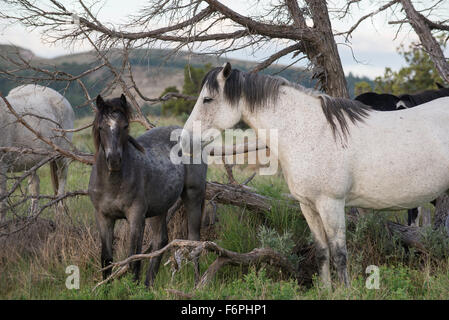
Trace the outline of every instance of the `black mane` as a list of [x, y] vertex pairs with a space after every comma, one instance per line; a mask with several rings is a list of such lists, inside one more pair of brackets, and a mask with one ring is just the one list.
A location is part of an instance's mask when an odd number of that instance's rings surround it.
[[[335, 98], [290, 82], [284, 78], [261, 74], [244, 72], [236, 69], [232, 69], [231, 73], [226, 80], [224, 88], [224, 95], [228, 102], [234, 105], [243, 97], [248, 105], [249, 110], [252, 112], [267, 105], [269, 101], [275, 103], [279, 95], [279, 88], [282, 86], [288, 86], [312, 95], [320, 99], [323, 112], [332, 129], [334, 136], [338, 135], [346, 137], [349, 132], [348, 119], [353, 123], [361, 122], [369, 115], [370, 107], [360, 102], [343, 98]], [[219, 86], [217, 78], [223, 67], [218, 67], [209, 71], [202, 81], [201, 88], [206, 85], [209, 91], [213, 93], [218, 92]]]
[[[265, 106], [270, 99], [272, 103], [276, 101], [279, 94], [279, 88], [283, 85], [292, 85], [286, 79], [257, 73], [250, 73], [241, 71], [237, 69], [233, 69], [230, 75], [226, 80], [224, 88], [224, 94], [226, 99], [234, 106], [243, 96], [251, 112], [255, 111], [258, 107]], [[209, 71], [204, 78], [202, 82], [201, 88], [206, 85], [209, 91], [213, 93], [218, 92], [219, 84], [218, 86], [217, 76], [223, 68], [220, 66]]]

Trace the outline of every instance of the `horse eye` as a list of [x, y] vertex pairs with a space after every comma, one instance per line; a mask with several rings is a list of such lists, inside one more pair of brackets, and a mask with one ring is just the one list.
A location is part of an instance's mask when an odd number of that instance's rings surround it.
[[213, 99], [209, 97], [205, 97], [203, 100], [203, 103], [208, 103], [212, 101]]
[[124, 127], [124, 129], [128, 129], [129, 125], [130, 124], [126, 124]]

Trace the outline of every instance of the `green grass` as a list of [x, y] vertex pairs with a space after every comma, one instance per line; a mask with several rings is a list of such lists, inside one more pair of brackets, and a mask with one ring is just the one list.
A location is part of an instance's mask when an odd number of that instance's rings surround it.
[[[438, 234], [429, 233], [426, 238], [436, 254], [426, 256], [412, 251], [407, 253], [398, 241], [389, 237], [385, 229], [386, 219], [394, 220], [394, 212], [378, 212], [365, 216], [355, 225], [348, 224], [347, 240], [349, 253], [348, 266], [351, 284], [351, 288], [343, 288], [335, 281], [333, 290], [323, 289], [316, 278], [310, 285], [300, 285], [267, 266], [260, 269], [229, 266], [223, 267], [209, 285], [200, 290], [194, 290], [193, 266], [187, 262], [173, 275], [170, 265], [162, 265], [168, 259], [166, 254], [153, 288], [147, 289], [140, 283], [132, 282], [130, 274], [92, 291], [96, 283], [101, 280], [99, 261], [99, 240], [95, 224], [92, 204], [87, 197], [78, 197], [65, 201], [70, 219], [66, 220], [70, 228], [58, 231], [41, 239], [42, 245], [33, 252], [26, 253], [8, 248], [0, 247], [0, 299], [179, 299], [180, 297], [166, 290], [173, 289], [190, 294], [197, 299], [449, 299], [449, 259], [446, 246]], [[281, 243], [288, 240], [297, 245], [311, 244], [311, 237], [307, 225], [300, 213], [283, 203], [273, 203], [273, 210], [262, 215], [232, 206], [220, 205], [217, 212], [219, 220], [216, 226], [214, 240], [222, 247], [239, 252], [247, 252], [262, 245], [259, 232], [261, 226], [266, 226], [266, 236], [276, 240], [266, 242], [290, 248], [292, 243]], [[282, 176], [256, 176], [248, 185], [261, 194], [279, 199], [289, 191]], [[75, 162], [70, 165], [67, 190], [87, 189], [90, 172], [90, 167]], [[80, 266], [80, 290], [68, 290], [65, 286], [67, 265]], [[380, 289], [366, 289], [365, 282], [368, 275], [364, 272], [369, 264], [380, 267]], [[74, 135], [74, 144], [82, 151], [93, 152], [89, 128]], [[124, 222], [116, 228], [116, 247], [115, 260], [126, 257], [124, 246], [126, 235]], [[225, 171], [218, 165], [211, 165], [208, 174], [208, 180], [227, 182]], [[39, 169], [42, 194], [52, 194], [48, 168]], [[243, 166], [234, 168], [236, 180], [243, 181], [253, 173]], [[215, 254], [204, 254], [200, 260], [201, 272], [205, 271], [216, 258]], [[133, 124], [131, 133], [136, 136], [143, 132], [141, 125]], [[55, 210], [49, 209], [42, 216], [52, 218]], [[180, 123], [173, 119], [162, 119], [163, 124]], [[405, 219], [405, 212], [395, 213], [401, 221]], [[85, 124], [91, 119], [77, 120], [77, 126]], [[28, 203], [20, 209], [26, 212]], [[298, 258], [300, 268], [303, 256]]]

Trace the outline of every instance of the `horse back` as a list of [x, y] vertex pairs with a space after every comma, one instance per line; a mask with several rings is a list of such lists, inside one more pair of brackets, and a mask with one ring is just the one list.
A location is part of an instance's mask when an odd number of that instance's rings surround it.
[[397, 96], [389, 94], [378, 94], [374, 92], [367, 92], [356, 97], [353, 99], [361, 102], [366, 105], [370, 106], [374, 109], [380, 111], [392, 111], [397, 109], [396, 104], [401, 100]]
[[182, 130], [182, 128], [178, 126], [167, 126], [165, 127], [157, 127], [147, 131], [136, 139], [144, 148], [149, 150], [158, 149], [163, 150], [170, 149], [177, 144], [177, 140], [171, 139], [171, 135], [174, 130]]
[[7, 97], [8, 101], [10, 99], [14, 100], [15, 104], [13, 107], [16, 111], [26, 112], [27, 111], [33, 112], [39, 115], [47, 116], [47, 117], [56, 121], [64, 128], [73, 128], [73, 124], [75, 116], [73, 109], [67, 99], [56, 91], [50, 88], [37, 85], [22, 85], [11, 90]]
[[[57, 145], [65, 148], [69, 146], [66, 140], [72, 140], [72, 133], [65, 133], [65, 139], [57, 136], [54, 128], [72, 129], [74, 125], [74, 112], [69, 102], [61, 95], [53, 89], [37, 85], [24, 85], [12, 89], [6, 98], [14, 110], [19, 114], [30, 114], [23, 117], [26, 122], [45, 137], [51, 140]], [[2, 109], [7, 111], [0, 114], [0, 121], [1, 125], [0, 132], [1, 139], [0, 144], [6, 147], [12, 146], [17, 147], [50, 149], [49, 146], [35, 137], [26, 127], [18, 123], [16, 117], [7, 109], [6, 105], [2, 105]], [[31, 165], [40, 160], [43, 156], [31, 155], [22, 156], [16, 159], [15, 155], [10, 155], [13, 159], [15, 167], [20, 170]]]

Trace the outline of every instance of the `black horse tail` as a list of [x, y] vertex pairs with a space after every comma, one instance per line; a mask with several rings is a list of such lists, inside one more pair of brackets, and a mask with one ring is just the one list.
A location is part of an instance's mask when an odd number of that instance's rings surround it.
[[57, 173], [58, 169], [57, 166], [56, 161], [51, 161], [50, 164], [50, 173], [52, 185], [54, 190], [54, 194], [57, 195], [59, 189], [59, 185]]

